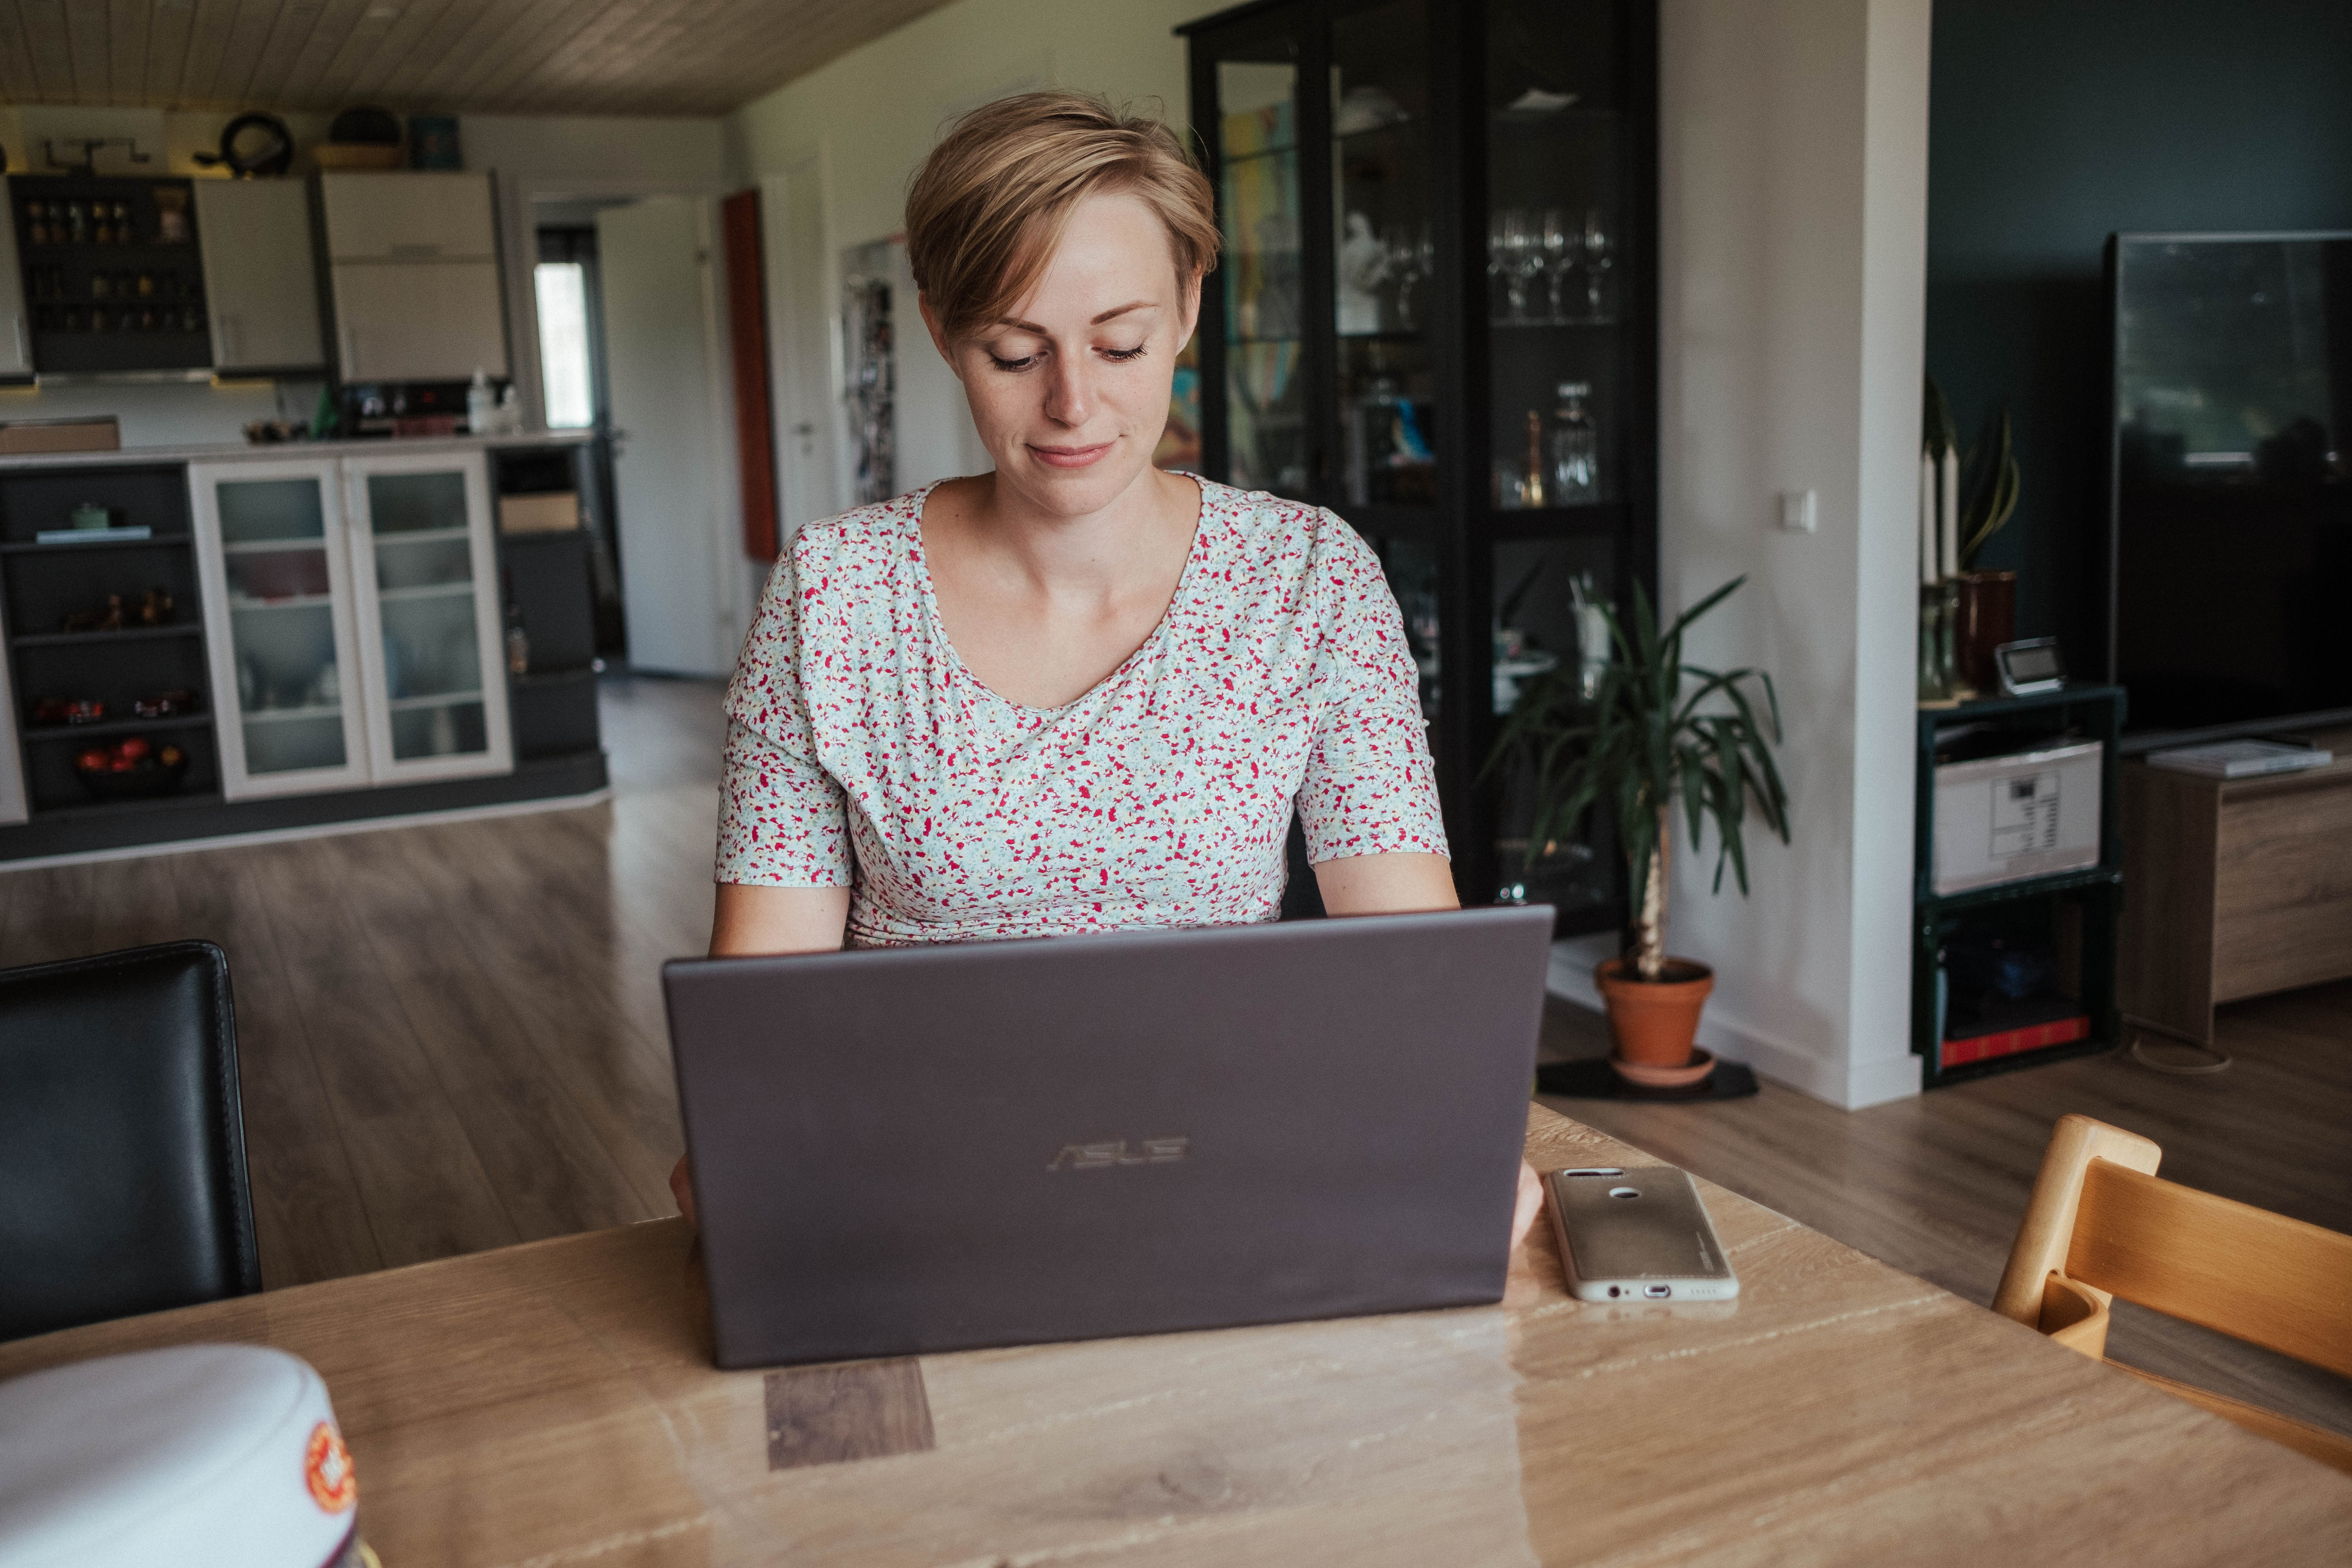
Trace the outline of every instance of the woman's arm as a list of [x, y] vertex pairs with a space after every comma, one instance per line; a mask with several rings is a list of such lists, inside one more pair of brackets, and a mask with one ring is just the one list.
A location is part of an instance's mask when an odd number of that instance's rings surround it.
[[717, 888], [709, 956], [725, 957], [838, 951], [843, 944], [851, 890], [845, 887], [792, 887], [721, 883]]
[[1313, 867], [1327, 914], [1340, 916], [1448, 910], [1460, 908], [1447, 858], [1430, 853], [1383, 853], [1325, 860]]

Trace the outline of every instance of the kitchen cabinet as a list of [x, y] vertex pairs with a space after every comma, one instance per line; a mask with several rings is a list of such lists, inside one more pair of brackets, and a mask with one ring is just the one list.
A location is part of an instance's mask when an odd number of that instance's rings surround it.
[[309, 191], [301, 182], [282, 180], [209, 180], [194, 182], [194, 192], [215, 370], [246, 374], [320, 369], [326, 361], [318, 296], [316, 259]]
[[328, 250], [338, 369], [346, 383], [462, 381], [478, 369], [503, 379], [509, 366], [490, 184], [487, 174], [422, 173], [323, 174], [320, 186]]
[[223, 795], [237, 799], [504, 773], [512, 769], [488, 491], [481, 455], [464, 453], [192, 464], [190, 474], [221, 743]]
[[497, 263], [430, 261], [415, 263], [337, 263], [331, 270], [341, 378], [347, 383], [463, 381], [478, 368], [499, 379], [509, 374]]
[[353, 602], [340, 465], [331, 459], [191, 465], [190, 480], [220, 749], [224, 795], [231, 799], [364, 786], [372, 781], [358, 673]]
[[478, 452], [453, 456], [391, 454], [343, 459], [362, 677], [369, 695], [367, 716], [374, 779], [383, 783], [510, 772], [511, 751], [493, 518], [483, 457]]
[[26, 174], [7, 177], [20, 267], [13, 269], [23, 291], [32, 360], [41, 374], [109, 374], [208, 368], [214, 360], [189, 178]]
[[13, 204], [0, 202], [0, 381], [31, 378], [34, 369], [23, 274], [15, 227]]
[[488, 174], [427, 172], [325, 174], [320, 181], [331, 261], [496, 260], [497, 253], [494, 211]]

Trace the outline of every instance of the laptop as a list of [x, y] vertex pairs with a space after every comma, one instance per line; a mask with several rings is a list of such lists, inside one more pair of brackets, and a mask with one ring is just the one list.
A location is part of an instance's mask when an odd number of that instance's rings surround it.
[[1486, 1303], [1502, 1296], [1552, 928], [1552, 910], [1529, 907], [667, 963], [663, 976], [720, 1367], [832, 1361]]

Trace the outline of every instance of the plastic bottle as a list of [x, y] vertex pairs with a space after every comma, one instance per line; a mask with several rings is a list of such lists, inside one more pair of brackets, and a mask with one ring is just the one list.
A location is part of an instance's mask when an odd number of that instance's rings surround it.
[[485, 369], [478, 367], [474, 372], [467, 397], [467, 426], [472, 434], [488, 435], [493, 433], [497, 406], [494, 394], [490, 389]]
[[1585, 404], [1591, 391], [1589, 382], [1562, 382], [1556, 387], [1559, 405], [1553, 416], [1549, 440], [1551, 505], [1574, 505], [1596, 501], [1600, 497], [1597, 430]]

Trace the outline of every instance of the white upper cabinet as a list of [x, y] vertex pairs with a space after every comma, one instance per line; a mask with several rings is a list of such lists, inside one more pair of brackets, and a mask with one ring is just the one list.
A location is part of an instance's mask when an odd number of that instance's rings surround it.
[[30, 336], [14, 219], [14, 203], [5, 198], [5, 184], [0, 184], [0, 378], [29, 377], [34, 372]]
[[301, 182], [283, 180], [198, 180], [194, 184], [198, 236], [203, 258], [215, 368], [224, 371], [295, 370], [322, 366], [327, 362], [319, 309], [317, 271], [308, 190]]
[[496, 260], [497, 244], [489, 174], [431, 172], [326, 174], [320, 178], [331, 261]]
[[478, 174], [404, 172], [320, 176], [334, 318], [333, 347], [341, 377], [345, 382], [463, 381], [478, 369], [503, 379], [509, 364], [489, 175]]
[[490, 262], [434, 262], [411, 264], [338, 264], [332, 270], [341, 378], [351, 383], [467, 380], [477, 368], [504, 378], [508, 364], [497, 266]]

